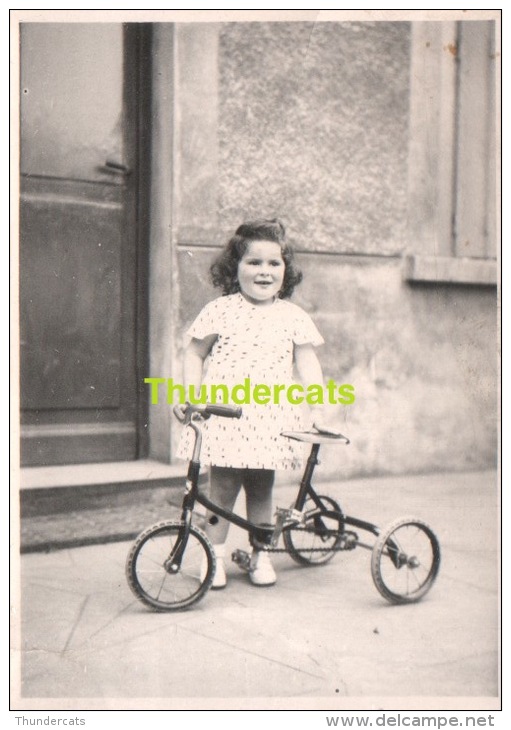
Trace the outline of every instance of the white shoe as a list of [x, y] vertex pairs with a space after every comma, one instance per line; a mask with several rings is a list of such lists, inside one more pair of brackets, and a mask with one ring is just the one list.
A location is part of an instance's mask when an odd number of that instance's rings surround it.
[[[226, 586], [227, 580], [224, 557], [225, 555], [225, 545], [218, 545], [213, 546], [216, 560], [216, 568], [211, 587], [213, 589], [221, 589]], [[201, 582], [205, 578], [207, 570], [207, 562], [205, 558], [201, 567], [201, 574], [200, 572]]]
[[225, 588], [227, 581], [224, 558], [216, 558], [216, 568], [211, 587], [213, 589], [220, 589]]
[[269, 552], [263, 551], [254, 551], [252, 555], [251, 564], [251, 568], [249, 574], [251, 582], [255, 585], [260, 586], [269, 586], [276, 583], [277, 577], [270, 560]]

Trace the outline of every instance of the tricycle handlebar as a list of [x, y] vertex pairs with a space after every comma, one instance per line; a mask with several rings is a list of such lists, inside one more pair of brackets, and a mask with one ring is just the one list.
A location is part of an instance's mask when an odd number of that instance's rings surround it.
[[179, 421], [184, 422], [189, 418], [190, 420], [194, 413], [200, 414], [203, 418], [207, 418], [212, 415], [229, 418], [240, 418], [242, 414], [242, 409], [239, 407], [223, 404], [209, 404], [197, 405], [185, 404], [185, 409], [183, 409], [179, 406], [175, 406], [173, 410], [174, 414]]

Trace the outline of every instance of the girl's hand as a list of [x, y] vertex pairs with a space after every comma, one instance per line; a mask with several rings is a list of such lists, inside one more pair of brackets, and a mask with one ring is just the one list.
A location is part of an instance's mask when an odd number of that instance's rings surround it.
[[342, 435], [340, 431], [331, 427], [331, 426], [323, 422], [318, 420], [314, 420], [313, 424], [313, 428], [315, 428], [318, 432], [323, 433], [329, 435], [338, 436]]
[[186, 410], [188, 406], [187, 402], [186, 404], [176, 404], [173, 408], [173, 412], [176, 418], [182, 423], [185, 421]]

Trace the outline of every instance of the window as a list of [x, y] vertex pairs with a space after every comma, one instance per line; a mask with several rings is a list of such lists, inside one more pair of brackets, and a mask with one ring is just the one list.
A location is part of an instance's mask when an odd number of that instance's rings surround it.
[[496, 82], [499, 57], [496, 48], [494, 21], [473, 21], [447, 22], [416, 22], [412, 26], [412, 40], [409, 176], [409, 249], [405, 261], [405, 278], [411, 281], [431, 281], [476, 284], [496, 284], [497, 276], [496, 258], [497, 244], [496, 208], [497, 176], [496, 117]]

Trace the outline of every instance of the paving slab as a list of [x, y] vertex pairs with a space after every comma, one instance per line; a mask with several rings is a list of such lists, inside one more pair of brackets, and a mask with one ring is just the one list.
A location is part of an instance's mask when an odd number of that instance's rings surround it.
[[[341, 500], [347, 513], [382, 524], [400, 515], [413, 514], [429, 522], [441, 540], [442, 560], [438, 581], [420, 603], [402, 606], [390, 606], [375, 589], [370, 573], [370, 552], [359, 549], [339, 554], [327, 565], [304, 569], [284, 554], [274, 556], [279, 582], [271, 588], [255, 588], [233, 562], [228, 565], [228, 587], [221, 591], [210, 591], [202, 601], [186, 612], [158, 613], [148, 610], [131, 594], [123, 572], [130, 541], [21, 555], [20, 562], [21, 614], [16, 648], [20, 663], [20, 682], [13, 706], [27, 710], [40, 700], [81, 710], [91, 706], [131, 707], [140, 698], [148, 698], [155, 710], [209, 704], [219, 701], [238, 709], [248, 700], [264, 708], [271, 703], [293, 701], [293, 710], [317, 701], [319, 707], [334, 707], [353, 700], [370, 709], [376, 698], [481, 698], [486, 707], [498, 708], [499, 599], [497, 477], [494, 472], [351, 480], [342, 486], [330, 482], [319, 489]], [[228, 549], [247, 548], [246, 534], [234, 527], [229, 534]], [[279, 505], [290, 504], [294, 488], [280, 485], [274, 496]]]

